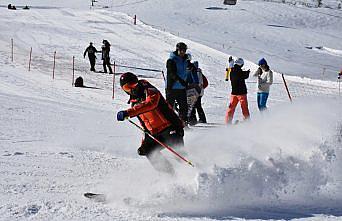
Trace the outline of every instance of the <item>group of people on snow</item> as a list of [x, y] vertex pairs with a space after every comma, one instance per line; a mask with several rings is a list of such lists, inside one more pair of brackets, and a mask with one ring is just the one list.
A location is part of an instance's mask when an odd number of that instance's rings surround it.
[[[17, 9], [15, 5], [9, 4], [8, 5], [8, 9], [12, 10], [16, 10]], [[30, 9], [27, 5], [23, 7], [21, 8], [25, 10], [26, 10]]]
[[[137, 76], [131, 72], [127, 72], [121, 75], [120, 80], [120, 85], [124, 92], [129, 95], [129, 101], [131, 108], [117, 112], [117, 121], [123, 121], [129, 117], [137, 117], [140, 122], [142, 127], [145, 132], [145, 136], [138, 150], [138, 155], [146, 156], [156, 170], [170, 174], [174, 174], [173, 168], [170, 162], [160, 154], [160, 150], [164, 148], [157, 140], [167, 145], [174, 147], [178, 149], [184, 145], [184, 128], [190, 122], [195, 123], [196, 119], [196, 109], [198, 113], [200, 122], [206, 123], [206, 119], [205, 114], [201, 105], [201, 98], [204, 93], [204, 76], [196, 61], [192, 62], [190, 55], [186, 53], [187, 47], [185, 43], [181, 42], [176, 45], [176, 50], [170, 54], [170, 56], [166, 63], [167, 70], [166, 87], [166, 100], [158, 89], [145, 80], [138, 80]], [[187, 91], [192, 89], [196, 90], [197, 96], [189, 106]], [[178, 115], [175, 111], [178, 104]], [[156, 138], [152, 140], [151, 136]]]
[[11, 4], [8, 4], [8, 9], [12, 10], [16, 10], [16, 6]]
[[[231, 91], [230, 102], [226, 114], [225, 120], [226, 124], [232, 124], [232, 122], [236, 106], [240, 103], [244, 120], [249, 120], [250, 114], [248, 107], [247, 92], [247, 88], [245, 80], [249, 78], [250, 70], [241, 70], [244, 64], [244, 60], [242, 58], [238, 58], [234, 61], [232, 57], [229, 57], [228, 62], [228, 66], [226, 70], [226, 76], [225, 80], [228, 81], [230, 78], [231, 84]], [[270, 69], [268, 65], [266, 60], [263, 58], [258, 61], [258, 68], [253, 76], [257, 78], [257, 103], [259, 111], [263, 111], [267, 109], [266, 105], [269, 94], [270, 88], [273, 82], [273, 73]]]
[[111, 46], [107, 39], [102, 41], [103, 44], [101, 48], [103, 50], [99, 51], [94, 47], [92, 42], [90, 42], [88, 47], [85, 50], [83, 55], [85, 59], [86, 54], [88, 54], [88, 56], [90, 64], [90, 71], [96, 72], [95, 71], [96, 58], [96, 53], [101, 53], [101, 58], [103, 61], [103, 72], [106, 73], [107, 73], [107, 66], [109, 70], [110, 75], [111, 74], [113, 73], [111, 66], [110, 59], [110, 48]]
[[[169, 58], [166, 63], [167, 72], [166, 87], [166, 99], [175, 110], [177, 104], [179, 111], [179, 117], [187, 124], [194, 125], [198, 122], [203, 123], [207, 123], [205, 114], [201, 105], [201, 99], [204, 94], [204, 80], [205, 78], [199, 66], [197, 61], [192, 62], [190, 54], [186, 53], [187, 49], [187, 45], [183, 42], [179, 42], [176, 46], [176, 50], [171, 53]], [[191, 100], [191, 98], [189, 94], [192, 90], [194, 93], [195, 100]], [[199, 116], [199, 120], [197, 122], [196, 114], [196, 110]]]
[[[207, 80], [199, 66], [198, 61], [191, 61], [191, 55], [187, 53], [188, 46], [182, 42], [176, 44], [176, 50], [172, 52], [166, 62], [167, 73], [165, 85], [166, 98], [165, 99], [160, 91], [146, 80], [140, 79], [133, 73], [127, 72], [121, 75], [120, 80], [120, 85], [122, 89], [129, 97], [128, 103], [132, 106], [125, 110], [121, 110], [117, 112], [117, 121], [123, 121], [128, 118], [137, 117], [145, 134], [145, 136], [138, 150], [138, 154], [142, 156], [146, 156], [156, 170], [174, 175], [174, 170], [170, 162], [159, 153], [164, 148], [162, 144], [168, 145], [177, 148], [181, 148], [184, 144], [184, 127], [198, 123], [208, 123], [201, 103], [204, 93], [204, 89], [208, 84]], [[248, 108], [246, 80], [249, 76], [251, 70], [243, 70], [244, 60], [241, 58], [235, 59], [229, 57], [225, 80], [230, 80], [231, 84], [231, 94], [229, 106], [226, 115], [226, 123], [231, 124], [237, 104], [240, 102], [244, 119], [249, 119], [250, 114]], [[273, 75], [265, 59], [263, 57], [259, 62], [259, 67], [253, 76], [257, 77], [258, 87], [257, 97], [258, 107], [260, 111], [265, 110], [270, 87], [273, 81]], [[109, 57], [110, 45], [108, 41], [104, 40], [102, 48], [102, 55], [104, 72], [106, 72], [106, 66], [112, 71]], [[96, 49], [91, 42], [84, 53], [84, 58], [88, 52], [89, 59], [91, 66], [91, 71], [95, 71]], [[198, 113], [198, 119], [197, 121], [196, 112]]]

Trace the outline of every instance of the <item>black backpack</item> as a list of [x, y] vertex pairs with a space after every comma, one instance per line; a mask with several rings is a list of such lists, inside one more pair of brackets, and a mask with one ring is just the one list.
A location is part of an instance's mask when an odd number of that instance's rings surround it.
[[83, 78], [81, 77], [77, 77], [79, 78], [76, 78], [74, 86], [77, 87], [84, 87]]

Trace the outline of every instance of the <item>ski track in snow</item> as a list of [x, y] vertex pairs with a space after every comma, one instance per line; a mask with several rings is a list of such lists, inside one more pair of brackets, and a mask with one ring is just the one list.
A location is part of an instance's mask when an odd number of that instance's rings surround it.
[[[234, 126], [196, 129], [186, 131], [185, 150], [195, 165], [195, 169], [178, 162], [167, 152], [162, 152], [176, 166], [177, 178], [155, 172], [145, 159], [136, 155], [140, 134], [127, 123], [114, 121], [116, 111], [127, 108], [127, 96], [121, 91], [117, 80], [115, 86], [115, 100], [111, 100], [112, 75], [88, 72], [88, 61], [82, 58], [83, 50], [91, 40], [99, 50], [102, 39], [108, 39], [112, 44], [111, 56], [120, 64], [159, 69], [164, 69], [165, 61], [177, 41], [184, 41], [188, 44], [194, 60], [198, 60], [210, 84], [203, 99], [204, 107], [209, 121], [221, 123], [226, 109], [229, 86], [223, 79], [226, 60], [229, 55], [201, 44], [160, 31], [140, 22], [136, 26], [132, 26], [132, 18], [125, 14], [112, 12], [104, 9], [86, 10], [48, 8], [25, 11], [10, 11], [1, 7], [0, 29], [4, 30], [0, 38], [0, 154], [0, 220], [220, 220], [243, 219], [252, 220], [269, 219], [340, 220], [342, 215], [341, 139], [342, 134], [341, 105], [336, 82], [286, 76], [295, 103], [290, 105], [279, 73], [275, 73], [275, 83], [272, 87], [269, 103], [270, 111], [259, 115], [255, 105], [255, 78], [247, 80], [252, 121]], [[81, 75], [85, 80], [85, 86], [99, 86], [100, 90], [71, 87], [71, 56], [76, 58], [76, 76]], [[107, 203], [97, 203], [86, 199], [82, 196], [84, 192], [101, 192], [107, 195]], [[163, 92], [164, 85], [161, 73], [136, 72], [145, 76]], [[55, 81], [51, 79], [52, 56], [56, 49], [57, 57]], [[27, 57], [31, 46], [33, 50], [32, 70], [27, 72]], [[11, 37], [15, 40], [14, 64], [9, 55]], [[246, 60], [245, 68], [254, 71], [258, 66]], [[294, 19], [284, 26], [293, 27], [300, 20]], [[134, 7], [151, 1], [134, 1]], [[241, 118], [241, 113], [237, 109], [236, 118]], [[205, 19], [195, 22], [206, 24]], [[340, 52], [324, 48], [332, 53]], [[118, 72], [127, 70], [119, 67]], [[299, 25], [307, 26], [306, 21]]]

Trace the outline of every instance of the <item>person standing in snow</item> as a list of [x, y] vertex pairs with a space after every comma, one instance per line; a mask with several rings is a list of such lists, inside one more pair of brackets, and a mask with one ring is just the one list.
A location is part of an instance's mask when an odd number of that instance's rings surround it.
[[88, 56], [91, 68], [90, 67], [90, 71], [91, 71], [95, 72], [95, 68], [96, 56], [96, 55], [94, 54], [98, 52], [96, 48], [94, 47], [92, 42], [91, 41], [89, 45], [84, 52], [84, 59], [86, 55], [88, 52]]
[[186, 123], [189, 121], [187, 116], [188, 112], [186, 89], [188, 85], [187, 81], [188, 75], [187, 69], [190, 55], [186, 54], [187, 49], [187, 45], [183, 42], [179, 42], [176, 46], [176, 51], [172, 52], [166, 64], [167, 71], [166, 88], [166, 99], [173, 108], [176, 101], [179, 106], [179, 115], [182, 120]]
[[106, 66], [108, 67], [110, 75], [111, 74], [113, 74], [110, 62], [110, 46], [111, 46], [109, 42], [107, 40], [103, 40], [102, 52], [103, 68], [103, 72], [106, 73], [107, 73], [107, 69]]
[[201, 104], [201, 101], [204, 94], [204, 88], [203, 84], [204, 80], [203, 74], [201, 69], [199, 68], [198, 61], [194, 61], [193, 63], [189, 63], [189, 65], [190, 73], [188, 83], [196, 85], [194, 86], [198, 92], [198, 97], [191, 111], [191, 112], [189, 119], [190, 126], [191, 124], [195, 124], [197, 123], [196, 112], [197, 111], [199, 118], [198, 122], [201, 123], [207, 123], [205, 114]]
[[257, 83], [258, 90], [257, 95], [257, 100], [258, 108], [261, 112], [262, 111], [267, 109], [266, 105], [269, 94], [270, 88], [273, 82], [273, 73], [270, 69], [268, 65], [266, 60], [264, 58], [260, 59], [258, 63], [259, 67], [255, 73], [254, 72], [253, 76], [258, 78]]
[[242, 69], [243, 64], [244, 66], [244, 61], [242, 58], [238, 58], [235, 62], [230, 74], [231, 88], [232, 88], [229, 106], [227, 111], [225, 120], [226, 124], [232, 124], [232, 122], [236, 106], [240, 102], [244, 119], [249, 119], [250, 113], [249, 114], [247, 95], [247, 89], [245, 81], [249, 76], [250, 70], [244, 71]]
[[[131, 104], [131, 108], [117, 112], [117, 121], [123, 121], [128, 117], [137, 117], [145, 131], [153, 136], [160, 141], [171, 146], [182, 147], [184, 144], [183, 138], [184, 134], [184, 125], [181, 119], [177, 115], [172, 108], [166, 101], [158, 89], [145, 80], [138, 80], [137, 76], [129, 71], [120, 77], [120, 84], [122, 89], [130, 96], [129, 101]], [[162, 146], [145, 133], [145, 136], [140, 147], [138, 149], [138, 154], [142, 156], [146, 156], [156, 170], [174, 175], [174, 171], [172, 165], [161, 154]]]

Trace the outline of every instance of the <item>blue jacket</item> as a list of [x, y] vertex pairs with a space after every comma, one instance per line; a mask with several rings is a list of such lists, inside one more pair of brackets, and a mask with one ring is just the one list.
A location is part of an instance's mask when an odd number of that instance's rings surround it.
[[166, 85], [167, 89], [185, 89], [186, 87], [188, 76], [188, 70], [187, 72], [188, 62], [187, 55], [183, 58], [177, 55], [177, 51], [170, 53], [170, 56], [167, 62], [167, 80]]

